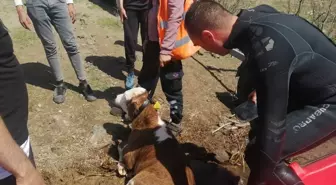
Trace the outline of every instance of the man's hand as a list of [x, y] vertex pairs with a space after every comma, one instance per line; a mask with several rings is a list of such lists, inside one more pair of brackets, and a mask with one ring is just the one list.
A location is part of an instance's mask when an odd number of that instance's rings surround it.
[[75, 8], [73, 3], [69, 3], [71, 4], [68, 4], [68, 11], [71, 18], [73, 25], [76, 21], [76, 13]]
[[38, 171], [33, 167], [30, 171], [27, 171], [25, 175], [21, 177], [16, 177], [16, 181], [17, 185], [45, 185], [44, 181], [42, 177]]
[[257, 97], [256, 90], [253, 91], [249, 94], [248, 99], [251, 100], [255, 105], [257, 102]]
[[160, 66], [163, 67], [170, 62], [171, 62], [172, 58], [171, 55], [168, 55], [160, 54], [159, 61], [160, 59]]
[[27, 14], [24, 10], [23, 6], [21, 5], [20, 5], [16, 7], [18, 16], [19, 18], [19, 20], [21, 24], [24, 28], [30, 30], [31, 32], [32, 28], [32, 24], [31, 20]]
[[121, 6], [119, 10], [120, 14], [120, 19], [123, 24], [124, 19], [127, 19], [127, 15], [125, 9]]

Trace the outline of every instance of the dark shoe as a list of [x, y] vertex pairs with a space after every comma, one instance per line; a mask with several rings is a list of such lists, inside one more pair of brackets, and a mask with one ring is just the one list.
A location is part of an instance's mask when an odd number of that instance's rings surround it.
[[80, 83], [79, 85], [79, 89], [80, 88], [82, 93], [87, 101], [92, 102], [96, 100], [97, 99], [94, 95], [93, 91], [90, 86], [89, 84]]
[[116, 107], [112, 107], [110, 111], [110, 114], [116, 116], [122, 116], [123, 114], [123, 110], [120, 108]]
[[175, 123], [170, 120], [170, 121], [166, 123], [167, 125], [167, 127], [172, 133], [175, 137], [181, 134], [182, 130], [183, 130], [182, 128], [182, 124], [180, 123]]
[[57, 85], [54, 90], [53, 101], [58, 104], [60, 104], [64, 102], [65, 100], [65, 96], [67, 88], [65, 84], [64, 83], [60, 83], [62, 84]]

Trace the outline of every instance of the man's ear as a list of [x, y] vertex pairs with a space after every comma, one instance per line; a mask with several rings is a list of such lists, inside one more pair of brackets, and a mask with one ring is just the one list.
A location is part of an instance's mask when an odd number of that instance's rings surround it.
[[206, 43], [210, 43], [214, 42], [215, 39], [213, 33], [209, 30], [203, 30], [201, 34], [201, 39], [204, 40], [202, 41]]

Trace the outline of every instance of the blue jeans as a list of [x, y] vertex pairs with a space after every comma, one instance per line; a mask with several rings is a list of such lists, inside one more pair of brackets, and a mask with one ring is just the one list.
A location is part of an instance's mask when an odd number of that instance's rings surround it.
[[72, 23], [69, 15], [67, 5], [65, 0], [27, 0], [27, 10], [28, 14], [32, 21], [36, 32], [40, 39], [44, 47], [45, 52], [50, 66], [51, 67], [57, 81], [63, 80], [63, 75], [61, 70], [61, 66], [57, 52], [57, 47], [52, 28], [53, 25], [60, 37], [64, 47], [69, 57], [73, 67], [79, 80], [86, 80], [84, 68], [78, 49], [73, 31]]

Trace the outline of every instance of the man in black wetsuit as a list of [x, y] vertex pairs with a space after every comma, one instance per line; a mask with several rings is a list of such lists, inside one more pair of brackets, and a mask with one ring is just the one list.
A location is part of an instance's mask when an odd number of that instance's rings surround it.
[[223, 55], [228, 54], [232, 49], [237, 48], [243, 52], [246, 58], [240, 67], [241, 75], [248, 76], [246, 84], [240, 84], [245, 90], [242, 94], [249, 95], [255, 88], [257, 96], [258, 117], [256, 121], [256, 126], [252, 128], [253, 133], [246, 151], [246, 160], [251, 170], [248, 185], [255, 185], [267, 184], [275, 185], [284, 183], [275, 172], [284, 159], [307, 150], [328, 139], [335, 136], [336, 124], [336, 45], [318, 29], [307, 21], [300, 17], [279, 12], [270, 6], [264, 5], [242, 11], [237, 15], [233, 15], [216, 2], [204, 0], [194, 3], [186, 14], [185, 25], [194, 44], [212, 52]]
[[28, 96], [26, 86], [24, 81], [23, 72], [17, 59], [14, 54], [12, 42], [7, 30], [0, 19], [0, 185], [45, 185], [39, 172], [35, 169], [34, 164], [33, 156], [30, 143], [27, 125], [28, 117]]

